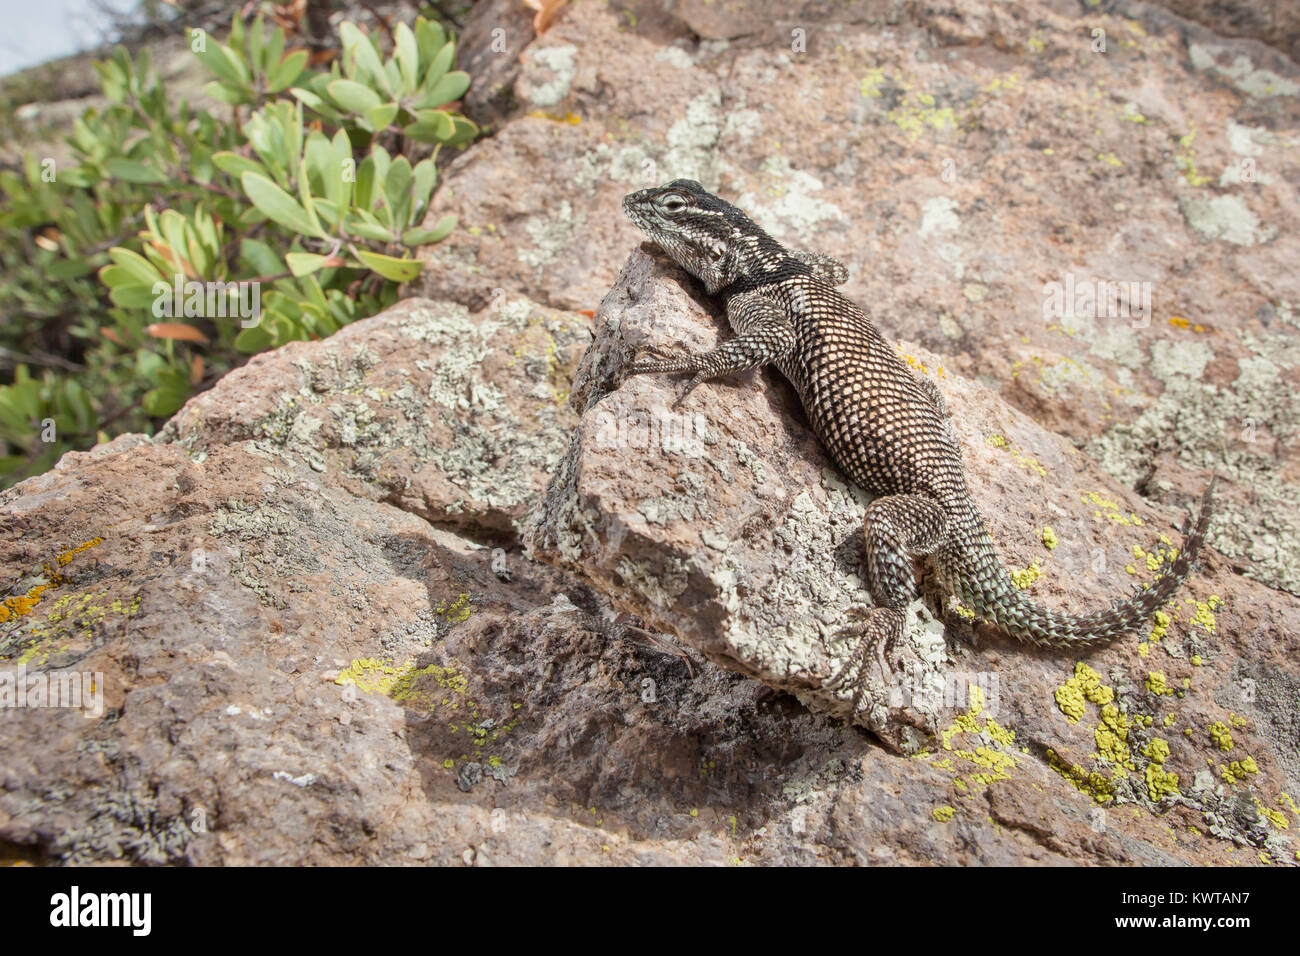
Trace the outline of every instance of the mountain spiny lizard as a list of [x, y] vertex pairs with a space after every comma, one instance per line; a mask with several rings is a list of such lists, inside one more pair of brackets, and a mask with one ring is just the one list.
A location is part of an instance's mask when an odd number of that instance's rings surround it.
[[1167, 603], [1191, 571], [1206, 535], [1214, 480], [1204, 494], [1198, 519], [1182, 550], [1149, 587], [1105, 610], [1079, 616], [1043, 608], [1025, 596], [1002, 566], [965, 482], [961, 453], [938, 388], [931, 379], [916, 377], [862, 311], [835, 289], [849, 278], [846, 266], [823, 254], [788, 251], [742, 212], [693, 181], [678, 180], [664, 186], [635, 192], [624, 198], [624, 213], [675, 261], [723, 300], [734, 336], [711, 351], [627, 366], [627, 374], [688, 372], [693, 375], [677, 402], [704, 380], [773, 363], [796, 388], [813, 429], [837, 466], [855, 483], [877, 497], [868, 505], [864, 525], [866, 582], [876, 607], [859, 609], [862, 622], [846, 630], [861, 637], [858, 660], [825, 685], [841, 686], [853, 669], [860, 694], [868, 650], [873, 648], [886, 677], [885, 653], [902, 633], [907, 605], [918, 595], [913, 558], [928, 555], [947, 589], [978, 616], [1017, 638], [1040, 645], [1078, 646], [1111, 640], [1135, 629]]

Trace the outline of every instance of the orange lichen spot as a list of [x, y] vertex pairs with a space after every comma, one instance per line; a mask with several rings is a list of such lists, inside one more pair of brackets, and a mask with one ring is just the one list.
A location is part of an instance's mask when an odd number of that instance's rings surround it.
[[[45, 582], [32, 586], [26, 593], [5, 599], [0, 605], [0, 624], [29, 614], [42, 600], [45, 592], [64, 583], [64, 578], [55, 567], [47, 563], [43, 567]], [[64, 567], [71, 562], [76, 555], [101, 543], [105, 539], [96, 537], [56, 555], [55, 564], [58, 568]]]

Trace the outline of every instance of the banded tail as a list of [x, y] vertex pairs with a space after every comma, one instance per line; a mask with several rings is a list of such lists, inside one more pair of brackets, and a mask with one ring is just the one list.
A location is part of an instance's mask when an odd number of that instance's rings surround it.
[[958, 600], [975, 611], [976, 616], [993, 624], [1010, 635], [1033, 644], [1052, 646], [1080, 646], [1105, 642], [1134, 631], [1154, 616], [1155, 612], [1168, 603], [1192, 571], [1205, 539], [1211, 515], [1212, 493], [1218, 480], [1213, 478], [1203, 494], [1198, 519], [1173, 562], [1165, 561], [1160, 576], [1142, 591], [1106, 609], [1082, 616], [1051, 610], [1036, 604], [1020, 590], [1000, 563], [992, 542], [972, 506], [970, 517], [978, 524], [978, 533], [967, 537], [966, 546], [938, 555], [941, 572]]

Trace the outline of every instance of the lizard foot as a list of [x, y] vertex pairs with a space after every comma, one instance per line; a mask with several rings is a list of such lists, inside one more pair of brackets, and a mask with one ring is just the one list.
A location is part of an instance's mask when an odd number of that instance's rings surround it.
[[623, 366], [623, 372], [625, 376], [654, 373], [680, 372], [689, 370], [690, 362], [690, 356], [672, 355], [652, 345], [643, 345], [638, 347], [633, 355], [639, 359], [644, 355], [652, 356], [657, 361], [633, 361]]
[[855, 605], [847, 611], [852, 616], [858, 618], [856, 622], [836, 629], [836, 636], [859, 638], [858, 653], [839, 671], [822, 684], [823, 688], [835, 692], [848, 687], [852, 689], [852, 713], [856, 715], [860, 707], [862, 696], [869, 683], [867, 669], [869, 656], [877, 666], [880, 687], [888, 687], [892, 671], [886, 659], [903, 630], [904, 616], [900, 609]]
[[700, 384], [708, 378], [708, 374], [696, 369], [693, 356], [675, 357], [669, 356], [649, 345], [641, 350], [658, 357], [659, 361], [641, 361], [630, 363], [624, 367], [624, 377], [641, 374], [694, 372], [693, 376], [685, 387], [677, 396], [671, 406], [674, 410], [680, 407], [687, 396]]

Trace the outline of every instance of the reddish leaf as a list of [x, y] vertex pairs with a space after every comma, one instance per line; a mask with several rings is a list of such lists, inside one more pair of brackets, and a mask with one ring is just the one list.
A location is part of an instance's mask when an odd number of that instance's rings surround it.
[[206, 344], [209, 340], [203, 333], [193, 327], [183, 323], [154, 323], [146, 327], [145, 331], [150, 335], [157, 338], [188, 341], [202, 344]]

